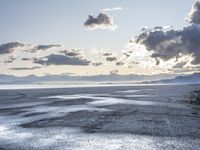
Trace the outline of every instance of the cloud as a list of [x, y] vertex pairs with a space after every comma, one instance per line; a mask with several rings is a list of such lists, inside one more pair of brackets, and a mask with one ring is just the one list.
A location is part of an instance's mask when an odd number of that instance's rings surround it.
[[3, 62], [5, 63], [3, 64], [12, 63], [14, 62], [11, 60], [7, 60]]
[[48, 50], [52, 48], [57, 48], [62, 46], [60, 45], [40, 45], [26, 44], [18, 42], [11, 42], [4, 44], [0, 45], [0, 54], [8, 54], [12, 53], [17, 50], [22, 50], [26, 52], [29, 52], [34, 53], [38, 51], [44, 50]]
[[[129, 41], [125, 48], [120, 51], [113, 51], [101, 49], [97, 51], [92, 51], [88, 49], [68, 49], [62, 45], [42, 45], [24, 44], [17, 42], [13, 42], [0, 45], [0, 54], [10, 54], [2, 56], [1, 64], [14, 62], [14, 63], [5, 65], [4, 68], [8, 68], [12, 65], [11, 70], [25, 70], [38, 69], [36, 68], [28, 68], [32, 66], [39, 66], [43, 65], [47, 68], [51, 65], [62, 65], [63, 68], [68, 67], [63, 65], [68, 65], [88, 66], [88, 65], [94, 69], [93, 65], [103, 69], [98, 69], [104, 71], [104, 66], [108, 68], [107, 73], [118, 72], [133, 73], [132, 71], [142, 74], [156, 74], [165, 72], [170, 73], [177, 71], [181, 73], [187, 70], [192, 71], [199, 70], [200, 62], [200, 15], [200, 2], [198, 1], [193, 6], [188, 18], [190, 24], [180, 29], [175, 29], [171, 26], [161, 26], [159, 25], [151, 29], [146, 27], [142, 29], [140, 34], [133, 39]], [[88, 20], [85, 23], [85, 28], [89, 30], [100, 29], [106, 29], [110, 30], [114, 27], [113, 18], [105, 13], [106, 11], [111, 11], [118, 10], [115, 8], [108, 9], [104, 9], [105, 12], [100, 13], [96, 16], [89, 16]], [[93, 71], [80, 69], [81, 75], [87, 72], [89, 74]], [[16, 61], [8, 57], [12, 55], [17, 59]], [[18, 64], [26, 67], [17, 66]], [[79, 72], [79, 70], [73, 72], [75, 73]], [[48, 73], [50, 69], [46, 69]], [[117, 71], [114, 69], [117, 68]], [[39, 53], [35, 52], [39, 51]], [[55, 67], [57, 66], [50, 66]], [[132, 68], [134, 69], [127, 69]]]
[[130, 57], [130, 54], [126, 53], [123, 53], [123, 54], [126, 58]]
[[52, 54], [43, 58], [34, 58], [33, 62], [37, 64], [44, 65], [48, 65], [46, 66], [51, 65], [77, 65], [84, 66], [89, 65], [90, 62], [85, 59], [84, 59], [77, 57], [70, 57], [62, 55], [54, 54]]
[[113, 17], [110, 16], [105, 13], [98, 13], [100, 14], [96, 17], [95, 17], [91, 15], [89, 15], [89, 17], [84, 24], [85, 29], [90, 30], [101, 29], [113, 31], [117, 29], [117, 25], [114, 24]]
[[81, 54], [77, 51], [73, 50], [72, 51], [66, 50], [62, 50], [64, 51], [60, 51], [60, 52], [65, 54], [65, 56], [72, 57], [76, 57], [80, 55]]
[[184, 68], [184, 66], [188, 63], [186, 62], [181, 62], [179, 63], [178, 63], [174, 66], [172, 67], [175, 68]]
[[125, 64], [125, 62], [121, 61], [117, 62], [116, 61], [116, 66], [121, 66]]
[[4, 44], [0, 45], [0, 54], [7, 54], [12, 53], [15, 49], [19, 47], [23, 47], [24, 45], [24, 44], [17, 42], [11, 42]]
[[100, 62], [99, 62], [95, 63], [92, 63], [93, 66], [100, 66], [104, 64]]
[[23, 58], [20, 60], [25, 61], [29, 61], [33, 59], [29, 58]]
[[156, 27], [153, 29], [143, 30], [143, 31], [139, 36], [135, 37], [135, 42], [138, 44], [145, 46], [146, 50], [152, 52], [151, 57], [156, 59], [156, 62], [158, 66], [160, 62], [160, 60], [167, 61], [172, 59], [176, 59], [177, 63], [179, 58], [185, 56], [190, 56], [194, 59], [190, 63], [194, 65], [200, 64], [200, 11], [200, 3], [198, 0], [193, 6], [192, 10], [189, 15], [190, 21], [190, 25], [179, 30], [172, 29], [171, 27], [166, 29], [165, 27]]
[[14, 56], [8, 56], [8, 58], [4, 61], [2, 61], [6, 64], [9, 63], [13, 63], [16, 59]]
[[200, 1], [196, 1], [192, 7], [192, 8], [189, 14], [187, 19], [189, 23], [200, 24]]
[[37, 45], [35, 48], [39, 50], [41, 49], [44, 50], [55, 47], [60, 47], [62, 45]]
[[[52, 64], [65, 65], [63, 64], [76, 65], [88, 65], [89, 63], [90, 62], [85, 59], [84, 53], [82, 49], [71, 49], [69, 50], [64, 47], [66, 46], [56, 45], [41, 45], [25, 44], [17, 42], [12, 42], [0, 45], [0, 54], [8, 54], [10, 55], [5, 55], [2, 58], [1, 62], [2, 62], [6, 63], [4, 64], [11, 63], [17, 58], [18, 59], [24, 63], [24, 61], [31, 61], [35, 63], [48, 65]], [[41, 52], [39, 53], [35, 53], [39, 51]]]
[[111, 53], [104, 53], [101, 55], [106, 56], [111, 56], [113, 54]]
[[116, 61], [117, 61], [117, 58], [115, 57], [107, 57], [106, 60], [107, 61], [111, 62]]
[[147, 50], [152, 52], [151, 58], [161, 59], [165, 61], [167, 61], [173, 58], [179, 59], [178, 58], [184, 55], [192, 55], [194, 59], [192, 62], [194, 64], [200, 64], [200, 25], [196, 25], [194, 24], [179, 30], [174, 30], [164, 31], [162, 30], [158, 31], [154, 31], [144, 32], [137, 37], [136, 38], [136, 42], [145, 46]]
[[119, 10], [123, 10], [123, 7], [116, 7], [112, 8], [106, 8], [101, 10], [101, 12], [110, 12]]
[[120, 72], [116, 69], [111, 71], [110, 70], [110, 74], [116, 74]]
[[10, 70], [20, 70], [18, 71], [25, 70], [31, 70], [40, 69], [42, 67], [34, 67], [30, 68], [22, 67], [18, 67], [14, 68], [10, 68]]
[[61, 45], [38, 45], [34, 46], [31, 50], [32, 53], [36, 52], [40, 50], [47, 50], [53, 48], [61, 47]]

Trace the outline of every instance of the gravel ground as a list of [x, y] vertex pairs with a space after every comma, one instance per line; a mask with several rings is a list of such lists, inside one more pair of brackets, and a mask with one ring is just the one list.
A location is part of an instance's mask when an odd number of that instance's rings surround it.
[[200, 149], [200, 111], [199, 106], [191, 105], [186, 103], [188, 97], [191, 91], [200, 90], [200, 85], [145, 85], [119, 86], [102, 86], [47, 89], [30, 89], [0, 90], [0, 150], [50, 150], [48, 149], [57, 150], [92, 149], [119, 150], [129, 149], [152, 150], [167, 150], [165, 149], [195, 150]]

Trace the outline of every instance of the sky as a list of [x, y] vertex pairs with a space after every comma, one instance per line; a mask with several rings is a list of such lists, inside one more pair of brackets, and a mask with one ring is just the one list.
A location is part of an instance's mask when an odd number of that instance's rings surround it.
[[[192, 5], [198, 2], [194, 0], [181, 1], [183, 0], [170, 0], [166, 1], [154, 0], [149, 1], [143, 0], [52, 0], [15, 0], [0, 0], [0, 18], [1, 22], [0, 27], [1, 34], [0, 39], [0, 74], [11, 74], [19, 76], [23, 76], [33, 74], [41, 76], [47, 74], [93, 75], [106, 74], [159, 74], [163, 73], [174, 74], [174, 73], [181, 74], [199, 72], [199, 48], [194, 42], [186, 45], [191, 39], [200, 37], [199, 35], [193, 35], [189, 30], [199, 30], [199, 25], [197, 13], [200, 9], [197, 4], [192, 11]], [[159, 42], [152, 42], [151, 38], [156, 39], [157, 37]], [[173, 33], [167, 31], [174, 31]]]

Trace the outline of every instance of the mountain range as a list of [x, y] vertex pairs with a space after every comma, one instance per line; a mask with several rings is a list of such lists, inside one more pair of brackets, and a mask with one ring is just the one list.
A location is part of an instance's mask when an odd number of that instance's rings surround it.
[[131, 82], [131, 83], [147, 81], [153, 81], [165, 78], [172, 78], [172, 77], [166, 74], [158, 75], [153, 75], [155, 76], [149, 75], [132, 75], [134, 74], [126, 75], [112, 74], [106, 75], [102, 75], [84, 76], [80, 76], [62, 75], [49, 75], [41, 76], [31, 75], [22, 77], [18, 77], [13, 75], [10, 75], [0, 74], [0, 84], [13, 84], [32, 83], [53, 82]]
[[172, 79], [166, 79], [154, 81], [146, 82], [144, 83], [158, 84], [162, 84], [163, 82], [163, 84], [178, 83], [186, 83], [184, 84], [189, 83], [187, 84], [191, 83], [200, 84], [200, 73], [193, 73], [195, 74], [184, 76], [178, 76]]
[[140, 83], [160, 84], [163, 83], [200, 83], [200, 73], [195, 73], [191, 75], [177, 76], [174, 75], [170, 76], [165, 74], [157, 75], [132, 75], [134, 74], [126, 75], [113, 74], [105, 75], [83, 76], [60, 75], [49, 75], [41, 76], [31, 75], [23, 77], [19, 77], [12, 75], [10, 75], [0, 74], [0, 84], [13, 84], [32, 83], [52, 82], [121, 82]]

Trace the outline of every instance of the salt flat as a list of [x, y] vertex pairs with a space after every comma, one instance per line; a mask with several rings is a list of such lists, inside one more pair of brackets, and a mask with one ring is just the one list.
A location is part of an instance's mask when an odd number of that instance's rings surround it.
[[128, 85], [104, 86], [82, 87], [56, 88], [48, 89], [43, 88], [41, 89], [24, 89], [0, 90], [0, 149], [10, 150], [33, 150], [37, 149], [46, 150], [53, 149], [57, 150], [92, 149], [99, 149], [112, 150], [120, 149], [161, 150], [169, 149], [194, 150], [200, 148], [200, 109], [196, 107], [187, 104], [185, 101], [191, 91], [200, 89], [200, 85]]

